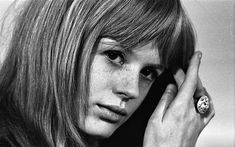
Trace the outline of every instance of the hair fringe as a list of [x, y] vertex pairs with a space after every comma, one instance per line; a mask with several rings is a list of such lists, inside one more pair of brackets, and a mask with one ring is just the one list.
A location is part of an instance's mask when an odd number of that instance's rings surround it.
[[28, 0], [21, 4], [18, 13], [14, 18], [13, 31], [9, 46], [6, 47], [8, 53], [4, 53], [5, 58], [0, 71], [0, 105], [3, 111], [11, 111], [15, 113], [6, 112], [11, 116], [5, 116], [11, 125], [11, 132], [22, 146], [34, 146], [41, 145], [55, 147], [79, 146], [83, 147], [87, 145], [79, 127], [83, 123], [83, 118], [87, 111], [89, 92], [89, 82], [90, 68], [93, 58], [93, 53], [96, 49], [101, 38], [106, 37], [113, 39], [120, 43], [124, 49], [129, 49], [152, 42], [156, 44], [160, 53], [161, 61], [167, 68], [180, 67], [187, 70], [188, 62], [194, 51], [195, 45], [194, 33], [191, 24], [178, 0], [96, 0]]

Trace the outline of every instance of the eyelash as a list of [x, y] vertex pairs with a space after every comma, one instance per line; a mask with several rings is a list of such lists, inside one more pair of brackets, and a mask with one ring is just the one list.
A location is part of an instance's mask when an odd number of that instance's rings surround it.
[[116, 65], [120, 65], [120, 66], [124, 64], [125, 62], [125, 57], [124, 53], [120, 52], [122, 51], [112, 50], [108, 50], [104, 52], [105, 55], [112, 64]]
[[153, 67], [145, 67], [145, 68], [141, 70], [141, 73], [144, 77], [145, 78], [151, 81], [155, 80], [159, 75], [159, 74], [156, 70], [156, 69], [151, 68]]
[[[114, 65], [122, 66], [126, 61], [126, 59], [124, 58], [126, 58], [124, 53], [120, 51], [116, 50], [108, 50], [104, 52], [104, 54], [110, 62]], [[156, 71], [156, 69], [146, 66], [148, 67], [143, 68], [141, 71], [141, 75], [146, 79], [150, 81], [152, 81], [156, 79], [159, 75], [158, 71]]]

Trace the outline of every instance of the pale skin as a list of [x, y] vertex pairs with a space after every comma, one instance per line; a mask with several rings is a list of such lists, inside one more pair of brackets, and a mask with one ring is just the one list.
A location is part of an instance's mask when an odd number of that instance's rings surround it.
[[[92, 65], [90, 79], [91, 84], [89, 102], [88, 113], [85, 118], [84, 124], [80, 124], [82, 130], [91, 136], [90, 146], [97, 145], [100, 138], [107, 138], [120, 126], [127, 120], [140, 105], [147, 94], [152, 84], [156, 78], [155, 75], [160, 75], [163, 71], [160, 65], [160, 57], [157, 49], [152, 43], [127, 51], [123, 51], [116, 41], [108, 38], [103, 38], [97, 50], [94, 54], [94, 59]], [[201, 52], [196, 52], [192, 58], [186, 75], [180, 68], [174, 75], [177, 85], [169, 84], [151, 117], [146, 128], [144, 139], [143, 147], [151, 147], [155, 146], [160, 147], [164, 146], [187, 147], [195, 146], [198, 137], [200, 133], [214, 115], [214, 109], [211, 99], [210, 110], [208, 114], [203, 116], [196, 112], [194, 104], [194, 97], [199, 97], [203, 95], [209, 96], [203, 87], [198, 74], [201, 56]], [[121, 110], [125, 111], [125, 115], [121, 115], [116, 111], [121, 111]]]
[[[89, 100], [88, 113], [84, 119], [84, 124], [81, 124], [83, 131], [92, 136], [106, 138], [112, 135], [112, 133], [128, 119], [140, 105], [146, 96], [152, 84], [157, 77], [159, 75], [163, 72], [163, 68], [160, 64], [160, 58], [158, 54], [158, 51], [152, 43], [147, 44], [143, 46], [140, 46], [134, 49], [124, 51], [116, 41], [108, 38], [103, 38], [96, 52], [94, 52], [94, 58], [92, 64], [90, 79], [90, 93]], [[125, 114], [120, 115], [120, 111]]]
[[167, 146], [176, 147], [191, 147], [195, 146], [198, 137], [201, 132], [213, 117], [215, 113], [213, 105], [211, 98], [210, 99], [210, 108], [207, 114], [203, 115], [197, 113], [195, 109], [193, 97], [205, 95], [209, 96], [203, 87], [200, 79], [198, 73], [202, 55], [201, 52], [196, 52], [191, 59], [189, 67], [186, 76], [182, 69], [179, 69], [174, 75], [175, 81], [176, 79], [177, 86], [172, 84], [168, 85], [159, 103], [148, 122], [145, 132], [144, 141], [144, 147], [169, 147]]

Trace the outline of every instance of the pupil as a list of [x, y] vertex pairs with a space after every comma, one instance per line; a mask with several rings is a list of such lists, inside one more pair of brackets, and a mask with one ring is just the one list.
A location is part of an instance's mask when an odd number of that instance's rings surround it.
[[144, 75], [146, 75], [146, 76], [150, 74], [150, 70], [149, 69], [145, 69], [147, 70], [144, 70]]
[[109, 56], [109, 58], [113, 60], [117, 58], [117, 55], [113, 53], [110, 53]]

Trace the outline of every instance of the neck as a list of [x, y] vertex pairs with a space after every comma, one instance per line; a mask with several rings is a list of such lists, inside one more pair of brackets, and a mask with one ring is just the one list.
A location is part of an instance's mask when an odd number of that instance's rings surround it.
[[99, 147], [99, 143], [98, 139], [94, 138], [91, 138], [87, 139], [87, 145], [90, 147]]
[[82, 135], [86, 145], [89, 147], [99, 147], [99, 139], [100, 141], [99, 137], [95, 136], [92, 136], [87, 134], [80, 130], [82, 132], [80, 132]]

